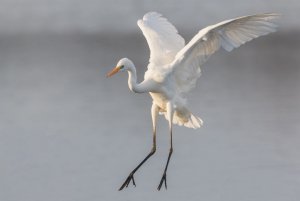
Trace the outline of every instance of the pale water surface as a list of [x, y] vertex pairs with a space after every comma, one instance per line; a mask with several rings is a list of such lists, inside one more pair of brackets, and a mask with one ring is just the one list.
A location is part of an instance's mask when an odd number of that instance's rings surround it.
[[[203, 128], [195, 130], [174, 126], [174, 153], [170, 163], [168, 174], [168, 190], [156, 191], [167, 158], [168, 148], [167, 124], [164, 118], [159, 118], [158, 133], [158, 151], [135, 175], [137, 187], [130, 187], [121, 192], [116, 191], [130, 171], [151, 150], [151, 120], [150, 115], [151, 99], [147, 94], [137, 95], [129, 92], [127, 85], [127, 73], [121, 74], [109, 79], [105, 79], [105, 73], [113, 67], [119, 59], [126, 56], [135, 62], [141, 80], [148, 58], [148, 51], [145, 41], [141, 35], [41, 35], [0, 36], [0, 197], [0, 201], [94, 201], [99, 200], [114, 201], [163, 200], [248, 201], [298, 201], [300, 197], [300, 86], [300, 44], [299, 33], [279, 33], [258, 39], [230, 53], [222, 51], [213, 56], [203, 68], [203, 74], [190, 98], [189, 104], [192, 111], [204, 120]], [[185, 34], [188, 38], [194, 34]]]

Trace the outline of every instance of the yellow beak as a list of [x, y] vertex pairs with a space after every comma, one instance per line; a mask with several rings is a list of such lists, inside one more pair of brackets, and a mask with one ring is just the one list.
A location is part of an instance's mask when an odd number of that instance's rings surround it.
[[118, 67], [116, 67], [110, 71], [110, 72], [106, 74], [106, 77], [110, 77], [119, 72], [120, 68], [121, 67], [116, 66]]

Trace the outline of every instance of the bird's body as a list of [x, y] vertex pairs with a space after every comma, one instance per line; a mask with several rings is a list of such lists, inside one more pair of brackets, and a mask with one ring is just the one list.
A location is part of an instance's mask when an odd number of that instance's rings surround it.
[[143, 19], [138, 20], [138, 25], [141, 29], [148, 43], [150, 50], [150, 57], [148, 67], [144, 77], [144, 81], [138, 84], [137, 81], [136, 69], [132, 61], [126, 58], [121, 59], [116, 66], [107, 76], [109, 77], [120, 71], [128, 71], [128, 85], [131, 91], [138, 93], [143, 93], [148, 92], [153, 100], [151, 112], [153, 124], [153, 148], [149, 154], [130, 174], [120, 189], [127, 187], [130, 181], [135, 185], [133, 175], [148, 158], [153, 155], [156, 149], [156, 118], [159, 113], [164, 115], [169, 123], [170, 133], [170, 150], [168, 160], [161, 180], [158, 189], [159, 191], [164, 182], [166, 188], [166, 173], [170, 158], [173, 151], [172, 138], [172, 124], [182, 125], [191, 128], [198, 128], [202, 126], [203, 122], [199, 117], [195, 116], [189, 111], [185, 94], [195, 87], [196, 81], [201, 75], [201, 67], [211, 55], [221, 48], [230, 51], [251, 40], [258, 37], [275, 31], [276, 25], [271, 21], [278, 17], [278, 14], [271, 13], [247, 16], [224, 21], [214, 25], [209, 26], [201, 30], [186, 45], [184, 40], [178, 33], [175, 27], [158, 13], [151, 12], [144, 15]]

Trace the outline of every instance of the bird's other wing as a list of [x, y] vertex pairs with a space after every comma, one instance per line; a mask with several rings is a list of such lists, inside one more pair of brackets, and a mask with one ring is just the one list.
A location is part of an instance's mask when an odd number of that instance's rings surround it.
[[138, 20], [137, 24], [142, 31], [146, 39], [150, 49], [150, 60], [149, 58], [150, 66], [163, 66], [170, 63], [174, 60], [175, 56], [184, 46], [185, 42], [183, 38], [179, 35], [176, 28], [165, 18], [161, 14], [154, 12], [149, 12], [143, 16], [143, 19]]
[[178, 52], [170, 68], [172, 68], [172, 74], [174, 76], [179, 93], [184, 93], [190, 91], [195, 86], [197, 78], [201, 75], [201, 71], [200, 66], [215, 52], [221, 47], [228, 51], [230, 51], [251, 40], [260, 36], [276, 31], [277, 25], [272, 21], [280, 16], [279, 14], [271, 13], [261, 14], [241, 17], [224, 21], [214, 25], [209, 26], [199, 31], [183, 49]]

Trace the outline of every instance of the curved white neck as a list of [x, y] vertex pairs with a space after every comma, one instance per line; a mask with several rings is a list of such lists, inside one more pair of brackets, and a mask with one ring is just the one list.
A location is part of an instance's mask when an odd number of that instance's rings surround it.
[[130, 90], [136, 93], [142, 93], [149, 92], [149, 89], [143, 84], [142, 83], [140, 84], [137, 83], [137, 76], [135, 67], [133, 67], [128, 70], [128, 85]]

